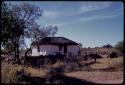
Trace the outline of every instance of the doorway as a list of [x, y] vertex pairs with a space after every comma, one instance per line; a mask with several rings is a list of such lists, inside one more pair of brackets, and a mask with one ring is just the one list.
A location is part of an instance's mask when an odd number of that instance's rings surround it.
[[65, 45], [64, 48], [64, 54], [68, 53], [67, 52], [67, 45]]

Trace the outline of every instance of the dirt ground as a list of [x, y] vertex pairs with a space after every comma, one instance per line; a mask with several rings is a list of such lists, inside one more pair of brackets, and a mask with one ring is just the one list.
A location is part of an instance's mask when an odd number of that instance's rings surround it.
[[76, 72], [67, 73], [64, 75], [68, 76], [80, 79], [89, 81], [94, 83], [105, 84], [119, 84], [123, 83], [123, 72], [122, 71], [114, 72], [93, 72], [83, 71], [80, 71]]
[[[99, 59], [98, 58], [97, 63], [90, 64], [89, 67], [91, 68], [90, 71], [84, 71], [86, 70], [82, 71], [79, 71], [75, 72], [65, 73], [66, 76], [68, 76], [84, 80], [89, 81], [94, 83], [105, 84], [119, 84], [123, 83], [123, 76], [124, 78], [123, 73], [124, 75], [123, 70], [123, 57], [117, 57], [119, 58], [114, 58], [110, 59], [112, 58], [107, 58]], [[111, 71], [102, 71], [102, 69], [109, 69], [112, 68], [115, 70]], [[94, 71], [92, 70], [96, 69], [96, 71]]]
[[[63, 81], [63, 82], [67, 84], [67, 83], [72, 84], [72, 83], [79, 84], [79, 83], [82, 84], [94, 83], [97, 84], [119, 84], [123, 83], [123, 57], [117, 57], [119, 58], [114, 58], [112, 59], [108, 58], [102, 59], [98, 59], [96, 63], [88, 64], [90, 65], [86, 66], [90, 68], [87, 70], [83, 68], [83, 70], [79, 71], [70, 72], [68, 73], [64, 73], [64, 76], [59, 79]], [[2, 69], [1, 67], [1, 74], [3, 75], [2, 80], [3, 78], [3, 81], [7, 82], [7, 77], [10, 81], [11, 78], [13, 81], [13, 76], [10, 75], [14, 75], [15, 70], [19, 70], [23, 68], [26, 72], [30, 73], [30, 74], [29, 78], [27, 78], [29, 83], [30, 82], [33, 83], [33, 84], [38, 83], [42, 84], [41, 83], [45, 82], [46, 73], [47, 74], [49, 69], [45, 68], [43, 68], [41, 67], [40, 69], [31, 67], [29, 66], [23, 67], [23, 65], [15, 65], [17, 64], [13, 65], [9, 64], [3, 62], [1, 65]], [[109, 68], [107, 69], [111, 68], [115, 69], [113, 71], [107, 70], [103, 70], [105, 69]], [[53, 66], [53, 65], [51, 66], [46, 66], [49, 68]], [[15, 76], [14, 78], [16, 78]], [[57, 64], [58, 66], [58, 63]], [[30, 78], [30, 81], [29, 80]]]

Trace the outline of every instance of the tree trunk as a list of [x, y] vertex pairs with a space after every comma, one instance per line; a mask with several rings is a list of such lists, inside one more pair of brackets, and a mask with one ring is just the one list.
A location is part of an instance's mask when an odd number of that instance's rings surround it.
[[20, 63], [19, 52], [19, 43], [17, 41], [17, 56], [16, 54], [17, 58], [17, 63], [21, 64]]
[[29, 51], [31, 51], [31, 47], [27, 50], [26, 50], [24, 58], [24, 64], [26, 64], [26, 58]]
[[13, 53], [15, 53], [14, 57], [15, 63], [17, 59], [16, 58], [16, 40], [14, 43], [14, 48], [15, 52]]
[[30, 50], [31, 52], [31, 46], [25, 53], [25, 58]]
[[15, 57], [16, 63], [20, 64], [19, 53], [19, 45], [18, 41], [15, 41]]

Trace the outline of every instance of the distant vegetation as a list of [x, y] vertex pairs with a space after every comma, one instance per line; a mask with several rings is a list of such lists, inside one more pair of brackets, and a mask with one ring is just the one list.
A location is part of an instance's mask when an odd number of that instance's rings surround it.
[[125, 53], [123, 52], [124, 50], [124, 43], [123, 45], [124, 41], [121, 41], [119, 42], [115, 45], [115, 48], [119, 50], [120, 52]]

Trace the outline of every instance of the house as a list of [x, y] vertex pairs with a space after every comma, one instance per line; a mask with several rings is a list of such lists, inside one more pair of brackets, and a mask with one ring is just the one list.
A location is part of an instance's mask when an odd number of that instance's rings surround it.
[[42, 56], [49, 55], [55, 55], [59, 53], [59, 54], [66, 55], [66, 54], [73, 55], [78, 55], [80, 51], [80, 49], [79, 44], [69, 39], [62, 37], [46, 37], [38, 41], [32, 43], [31, 46], [32, 44], [32, 50], [31, 48], [32, 52], [32, 56], [37, 56], [44, 55]]

